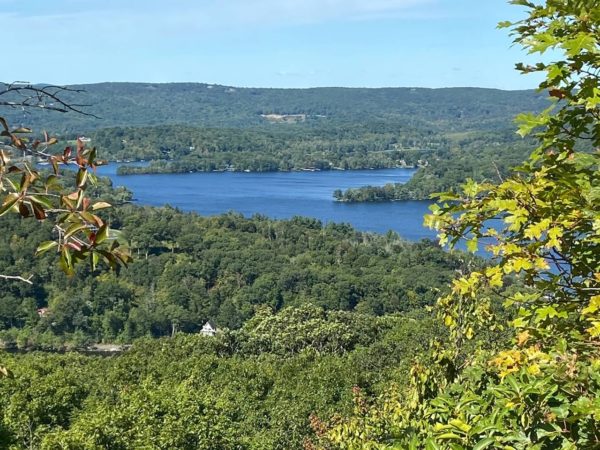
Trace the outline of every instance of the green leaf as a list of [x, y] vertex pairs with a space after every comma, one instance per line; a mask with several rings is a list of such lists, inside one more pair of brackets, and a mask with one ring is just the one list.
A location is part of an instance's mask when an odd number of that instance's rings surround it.
[[436, 437], [437, 439], [442, 440], [451, 440], [455, 439], [457, 440], [461, 440], [462, 438], [461, 436], [454, 433], [444, 433]]
[[0, 216], [4, 215], [7, 212], [16, 204], [20, 197], [18, 193], [12, 193], [7, 196], [5, 201], [0, 208]]
[[88, 225], [86, 224], [78, 223], [74, 223], [66, 230], [64, 238], [66, 239], [78, 232], [82, 230], [88, 229]]
[[491, 445], [496, 443], [496, 439], [492, 437], [488, 437], [478, 442], [473, 446], [473, 450], [482, 450], [490, 446]]
[[580, 55], [583, 50], [586, 50], [592, 52], [596, 49], [596, 37], [590, 34], [583, 32], [579, 32], [575, 38], [566, 40], [561, 46], [565, 49], [568, 56], [576, 56]]
[[64, 246], [61, 252], [61, 257], [59, 261], [59, 263], [62, 269], [66, 274], [70, 276], [74, 274], [74, 272], [72, 260], [72, 256], [68, 248]]
[[48, 251], [53, 248], [58, 247], [58, 243], [55, 241], [44, 241], [37, 247], [36, 252], [35, 254], [38, 255]]
[[51, 202], [46, 198], [45, 198], [41, 195], [30, 195], [26, 198], [33, 202], [37, 203], [39, 206], [47, 209], [51, 209], [53, 206]]
[[93, 272], [95, 270], [96, 270], [97, 267], [100, 259], [100, 255], [97, 252], [93, 251], [91, 253], [91, 264]]
[[528, 135], [536, 128], [544, 125], [547, 120], [545, 116], [537, 115], [530, 113], [522, 113], [515, 116], [515, 121], [519, 127], [517, 132], [522, 138]]
[[98, 217], [88, 212], [82, 211], [83, 212], [79, 212], [79, 216], [84, 220], [91, 224], [102, 226], [102, 224]]
[[529, 1], [525, 0], [511, 0], [510, 3], [511, 4], [515, 5], [528, 7], [531, 8], [535, 7], [535, 5]]
[[76, 179], [76, 183], [79, 188], [82, 188], [85, 184], [87, 180], [88, 175], [88, 171], [85, 169], [79, 169]]
[[563, 67], [557, 64], [552, 64], [547, 67], [548, 76], [547, 74], [547, 76], [549, 80], [554, 80], [558, 78], [561, 79], [568, 73]]
[[450, 420], [449, 424], [463, 432], [468, 433], [471, 428], [471, 426], [463, 421], [459, 419], [452, 419], [454, 420]]
[[543, 54], [545, 51], [554, 46], [559, 42], [549, 31], [544, 33], [539, 33], [524, 42], [526, 46], [530, 48], [530, 53], [538, 53]]
[[96, 236], [94, 242], [96, 245], [100, 244], [105, 241], [108, 237], [109, 233], [108, 225], [104, 224], [102, 227], [101, 226], [96, 234]]
[[466, 244], [468, 252], [474, 253], [477, 252], [478, 248], [478, 238], [476, 237], [474, 237], [466, 241], [468, 242]]
[[428, 439], [425, 444], [425, 449], [428, 450], [442, 450], [442, 447], [432, 439]]

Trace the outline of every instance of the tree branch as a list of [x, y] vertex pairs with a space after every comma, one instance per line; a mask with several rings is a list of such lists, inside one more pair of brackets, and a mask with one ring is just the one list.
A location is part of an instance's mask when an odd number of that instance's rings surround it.
[[[27, 82], [15, 82], [13, 83], [0, 83], [0, 86], [4, 86], [4, 90], [0, 90], [0, 96], [9, 94], [12, 99], [0, 101], [0, 106], [6, 106], [14, 108], [31, 109], [45, 109], [65, 113], [70, 111], [87, 116], [98, 118], [99, 117], [82, 109], [91, 105], [70, 103], [60, 98], [60, 94], [66, 92], [80, 93], [85, 92], [83, 89], [76, 89], [63, 86], [50, 85], [38, 86], [33, 85]], [[47, 99], [57, 104], [47, 104]], [[16, 95], [19, 99], [13, 99]]]
[[27, 283], [31, 285], [33, 284], [31, 280], [33, 277], [33, 275], [29, 276], [29, 278], [24, 278], [20, 276], [12, 276], [0, 274], [0, 279], [3, 279], [21, 281]]

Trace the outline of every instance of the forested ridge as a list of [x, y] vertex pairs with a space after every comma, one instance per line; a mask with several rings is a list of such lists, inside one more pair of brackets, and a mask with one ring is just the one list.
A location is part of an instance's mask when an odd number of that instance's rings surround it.
[[306, 127], [345, 123], [363, 123], [367, 121], [385, 121], [416, 128], [436, 126], [454, 130], [463, 130], [471, 128], [490, 129], [505, 127], [516, 114], [523, 111], [536, 111], [546, 106], [546, 95], [533, 91], [507, 91], [477, 88], [452, 88], [436, 89], [414, 88], [337, 88], [287, 89], [243, 88], [197, 83], [102, 83], [96, 84], [68, 86], [85, 92], [67, 92], [62, 96], [66, 102], [89, 105], [86, 109], [97, 117], [79, 115], [59, 116], [48, 111], [33, 111], [24, 115], [19, 110], [5, 112], [6, 119], [17, 125], [25, 125], [37, 130], [47, 129], [57, 133], [87, 133], [91, 130], [112, 127], [136, 127], [170, 125], [188, 125], [197, 127], [224, 128], [254, 127], [270, 123], [262, 115], [276, 114], [283, 115], [304, 114], [308, 116], [305, 122], [292, 124], [271, 124], [277, 126], [301, 126]]

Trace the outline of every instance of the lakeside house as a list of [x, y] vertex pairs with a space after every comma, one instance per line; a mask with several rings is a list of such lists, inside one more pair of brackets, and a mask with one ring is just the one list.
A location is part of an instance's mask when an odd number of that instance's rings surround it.
[[200, 334], [201, 334], [205, 336], [214, 336], [218, 330], [217, 329], [216, 324], [211, 320], [210, 320], [205, 323], [200, 332]]

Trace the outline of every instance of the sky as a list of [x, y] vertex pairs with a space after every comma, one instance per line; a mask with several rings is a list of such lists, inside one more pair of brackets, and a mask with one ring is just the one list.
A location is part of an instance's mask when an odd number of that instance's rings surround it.
[[507, 30], [495, 29], [499, 21], [521, 19], [525, 11], [502, 0], [74, 0], [0, 0], [0, 14], [4, 47], [12, 57], [4, 57], [1, 82], [22, 81], [61, 84], [73, 84], [109, 81], [164, 82], [201, 82], [250, 87], [306, 87], [329, 86], [365, 87], [443, 87], [468, 86], [513, 89], [534, 88], [537, 80], [514, 71], [514, 62], [528, 60], [522, 50], [514, 46]]

